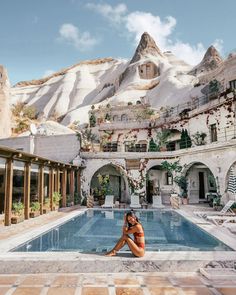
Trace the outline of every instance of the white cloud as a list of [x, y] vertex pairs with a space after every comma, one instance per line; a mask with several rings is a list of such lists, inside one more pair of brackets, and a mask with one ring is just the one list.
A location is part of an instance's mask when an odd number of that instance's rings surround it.
[[117, 5], [118, 6], [112, 7], [111, 5], [107, 4], [97, 4], [89, 3], [85, 6], [88, 8], [94, 11], [99, 13], [104, 17], [110, 21], [111, 23], [115, 25], [120, 24], [123, 22], [124, 18], [128, 11], [126, 5], [122, 3]]
[[43, 74], [43, 78], [46, 77], [47, 77], [55, 73], [55, 71], [50, 69], [47, 69]]
[[98, 40], [90, 35], [90, 33], [86, 31], [84, 32], [80, 32], [78, 28], [72, 24], [68, 23], [67, 24], [63, 24], [60, 28], [59, 32], [61, 39], [62, 40], [67, 42], [70, 44], [71, 44], [77, 49], [81, 51], [88, 50], [86, 49], [91, 49], [94, 45], [98, 43]]
[[[172, 34], [177, 24], [177, 20], [171, 16], [167, 16], [163, 21], [158, 15], [156, 16], [150, 13], [140, 11], [136, 11], [129, 13], [127, 8], [125, 4], [120, 4], [114, 7], [107, 4], [96, 4], [88, 3], [87, 7], [97, 12], [107, 19], [111, 24], [117, 26], [117, 24], [122, 31], [126, 27], [128, 33], [133, 37], [135, 46], [137, 45], [143, 32], [147, 32], [153, 37], [157, 44], [159, 48], [163, 51], [171, 51], [178, 57], [184, 60], [190, 64], [195, 65], [201, 61], [206, 50], [204, 46], [200, 41], [197, 45], [192, 45], [179, 40], [173, 40]], [[218, 39], [212, 44], [222, 53], [223, 45], [223, 41]]]
[[125, 25], [129, 32], [134, 34], [135, 39], [136, 43], [139, 42], [141, 35], [146, 31], [154, 38], [158, 45], [162, 48], [166, 47], [168, 40], [168, 38], [171, 34], [176, 24], [176, 19], [170, 16], [168, 17], [163, 21], [162, 22], [159, 16], [155, 16], [150, 13], [141, 12], [137, 11], [138, 12], [134, 12], [127, 15]]

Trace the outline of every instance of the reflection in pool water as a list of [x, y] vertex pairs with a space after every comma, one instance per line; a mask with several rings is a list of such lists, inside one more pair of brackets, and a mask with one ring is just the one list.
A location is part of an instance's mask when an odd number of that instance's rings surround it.
[[[87, 212], [72, 219], [67, 222], [16, 248], [12, 251], [28, 252], [65, 251], [75, 251], [87, 253], [103, 252], [111, 249], [121, 235], [124, 211], [114, 210], [110, 211], [92, 210], [88, 210]], [[195, 225], [191, 223], [174, 211], [168, 210], [138, 211], [137, 209], [136, 214], [139, 218], [144, 228], [146, 244], [146, 251], [224, 251], [233, 250]], [[123, 249], [128, 251], [128, 247]]]

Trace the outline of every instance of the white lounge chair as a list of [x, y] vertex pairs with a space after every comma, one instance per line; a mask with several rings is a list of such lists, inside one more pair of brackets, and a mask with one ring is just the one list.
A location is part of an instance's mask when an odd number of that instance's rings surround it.
[[153, 199], [152, 208], [162, 208], [166, 207], [162, 204], [162, 199], [160, 195], [153, 195], [152, 198]]
[[141, 205], [139, 201], [139, 196], [137, 195], [131, 195], [131, 201], [130, 208], [141, 208]]
[[227, 223], [232, 222], [236, 222], [236, 216], [214, 216], [210, 215], [212, 216], [207, 216], [206, 219], [213, 222], [214, 224], [219, 225], [225, 225]]
[[113, 208], [114, 204], [114, 195], [106, 195], [105, 198], [105, 203], [100, 207], [105, 208]]
[[194, 211], [194, 215], [195, 214], [200, 217], [206, 218], [208, 216], [213, 215], [217, 215], [219, 216], [229, 214], [228, 212], [230, 212], [230, 215], [235, 215], [235, 213], [233, 212], [231, 208], [232, 206], [235, 202], [234, 200], [229, 200], [221, 210], [222, 211], [215, 212], [217, 211]]

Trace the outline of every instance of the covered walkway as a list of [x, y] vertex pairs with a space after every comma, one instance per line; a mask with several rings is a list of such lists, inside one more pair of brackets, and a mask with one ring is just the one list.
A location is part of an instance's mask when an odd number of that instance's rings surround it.
[[44, 212], [46, 201], [46, 198], [48, 201], [48, 208], [50, 212], [54, 210], [53, 194], [56, 192], [61, 195], [60, 207], [65, 207], [69, 205], [74, 205], [80, 195], [80, 167], [67, 163], [55, 161], [20, 151], [0, 146], [0, 206], [4, 225], [8, 226], [12, 224], [12, 210], [13, 202], [23, 205], [23, 219], [29, 219], [31, 208], [30, 210], [31, 203], [37, 201], [40, 206], [39, 212], [41, 216]]

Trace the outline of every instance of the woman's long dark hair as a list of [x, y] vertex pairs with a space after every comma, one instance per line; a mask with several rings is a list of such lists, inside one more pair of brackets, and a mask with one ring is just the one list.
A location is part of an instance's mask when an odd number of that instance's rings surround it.
[[138, 218], [135, 214], [133, 210], [132, 210], [128, 212], [127, 212], [126, 216], [126, 220], [128, 225], [128, 229], [129, 228], [133, 226], [132, 224], [128, 222], [128, 216], [135, 218], [138, 223], [140, 223]]

